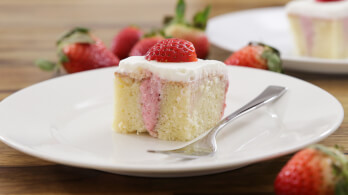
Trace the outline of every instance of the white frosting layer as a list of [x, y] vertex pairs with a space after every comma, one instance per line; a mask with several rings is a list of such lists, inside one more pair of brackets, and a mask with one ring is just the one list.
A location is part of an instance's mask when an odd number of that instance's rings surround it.
[[117, 72], [123, 74], [142, 74], [143, 70], [148, 70], [162, 79], [173, 81], [188, 82], [197, 80], [205, 77], [209, 75], [227, 75], [227, 69], [225, 64], [219, 61], [213, 60], [202, 60], [200, 59], [196, 62], [179, 62], [181, 63], [164, 62], [150, 61], [146, 60], [144, 56], [133, 56], [125, 59], [121, 60], [118, 67]]
[[331, 2], [318, 2], [315, 0], [293, 0], [286, 5], [286, 11], [288, 14], [292, 14], [305, 16], [321, 18], [328, 19], [336, 19], [341, 18], [348, 17], [348, 0], [335, 1]]

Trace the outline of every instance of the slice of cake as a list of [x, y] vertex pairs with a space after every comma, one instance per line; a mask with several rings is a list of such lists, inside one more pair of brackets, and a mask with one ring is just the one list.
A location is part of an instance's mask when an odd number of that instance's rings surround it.
[[286, 10], [294, 37], [296, 49], [299, 55], [323, 58], [348, 58], [348, 0], [296, 0], [289, 2], [286, 6]]
[[147, 52], [146, 56], [135, 56], [125, 59], [120, 62], [119, 67], [115, 73], [115, 105], [114, 128], [116, 132], [123, 133], [133, 133], [148, 132], [151, 136], [166, 140], [171, 140], [186, 141], [191, 140], [212, 127], [220, 120], [224, 112], [225, 104], [225, 100], [228, 84], [226, 65], [221, 62], [213, 60], [203, 60], [197, 59], [194, 47], [190, 42], [178, 39], [167, 39], [158, 43]]

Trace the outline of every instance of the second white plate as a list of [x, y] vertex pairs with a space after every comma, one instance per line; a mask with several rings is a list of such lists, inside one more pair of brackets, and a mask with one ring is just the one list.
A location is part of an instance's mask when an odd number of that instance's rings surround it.
[[348, 74], [348, 59], [325, 59], [305, 57], [297, 56], [294, 52], [294, 46], [290, 30], [289, 23], [286, 17], [285, 11], [283, 7], [274, 7], [272, 8], [267, 8], [255, 9], [231, 13], [215, 17], [209, 20], [207, 28], [207, 34], [211, 42], [218, 46], [231, 51], [235, 51], [246, 45], [251, 41], [263, 42], [276, 48], [281, 51], [284, 64], [284, 68], [289, 69], [311, 72], [327, 73], [344, 74]]
[[225, 113], [230, 113], [246, 103], [257, 95], [268, 85], [280, 85], [288, 88], [287, 93], [274, 103], [254, 111], [236, 120], [217, 136], [218, 151], [214, 157], [206, 157], [194, 160], [186, 161], [160, 154], [147, 153], [146, 149], [167, 149], [178, 146], [180, 142], [163, 141], [153, 138], [146, 134], [139, 135], [133, 134], [127, 135], [116, 133], [112, 130], [113, 112], [113, 90], [114, 68], [110, 68], [84, 72], [60, 77], [37, 84], [19, 91], [0, 102], [0, 138], [4, 143], [25, 153], [47, 160], [63, 164], [100, 170], [116, 173], [130, 175], [156, 177], [169, 177], [201, 175], [231, 170], [249, 164], [291, 153], [307, 145], [320, 141], [335, 131], [343, 121], [343, 109], [341, 105], [333, 96], [321, 89], [311, 84], [295, 78], [284, 75], [257, 69], [229, 66], [228, 73], [230, 85], [226, 99], [227, 107]]

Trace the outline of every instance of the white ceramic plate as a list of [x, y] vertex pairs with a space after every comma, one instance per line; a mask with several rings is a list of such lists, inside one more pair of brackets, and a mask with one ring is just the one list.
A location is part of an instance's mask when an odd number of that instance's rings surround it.
[[294, 46], [287, 18], [283, 7], [276, 7], [272, 8], [267, 8], [255, 9], [231, 13], [215, 17], [209, 20], [207, 28], [207, 34], [211, 42], [218, 46], [231, 51], [235, 51], [246, 45], [251, 41], [263, 42], [280, 50], [284, 64], [284, 68], [289, 69], [311, 72], [327, 73], [346, 74], [348, 73], [348, 59], [337, 59], [337, 60], [303, 57], [297, 56], [294, 51]]
[[268, 85], [278, 85], [287, 87], [288, 91], [283, 97], [274, 103], [247, 114], [234, 122], [218, 135], [218, 151], [214, 157], [206, 157], [194, 160], [182, 160], [161, 154], [146, 153], [146, 149], [166, 149], [183, 144], [179, 142], [161, 141], [146, 135], [125, 135], [116, 133], [112, 131], [113, 109], [113, 78], [114, 68], [103, 69], [64, 76], [43, 82], [21, 90], [5, 99], [0, 104], [0, 137], [2, 141], [12, 147], [30, 155], [51, 161], [72, 166], [82, 167], [129, 175], [156, 177], [168, 177], [202, 175], [230, 170], [253, 163], [273, 158], [293, 152], [307, 145], [320, 141], [335, 131], [343, 121], [343, 110], [341, 105], [332, 95], [313, 85], [298, 79], [284, 75], [256, 69], [237, 67], [228, 67], [230, 85], [227, 97], [227, 108], [226, 113], [230, 113], [253, 98]]

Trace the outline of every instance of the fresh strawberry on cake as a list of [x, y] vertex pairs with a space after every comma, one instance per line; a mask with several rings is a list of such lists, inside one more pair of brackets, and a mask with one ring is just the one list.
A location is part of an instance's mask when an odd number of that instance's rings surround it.
[[176, 8], [174, 17], [166, 17], [164, 22], [165, 26], [163, 29], [165, 36], [188, 40], [188, 41], [192, 42], [196, 50], [197, 57], [201, 59], [206, 59], [209, 53], [209, 49], [210, 45], [207, 35], [206, 36], [205, 31], [207, 24], [208, 18], [210, 11], [210, 6], [208, 6], [203, 10], [195, 14], [191, 23], [185, 20], [185, 15], [186, 5], [184, 0], [178, 0]]
[[120, 62], [119, 67], [115, 73], [115, 104], [114, 127], [115, 131], [121, 133], [136, 133], [147, 132], [154, 137], [165, 140], [171, 140], [186, 141], [191, 140], [212, 127], [221, 119], [225, 108], [225, 101], [228, 85], [228, 80], [226, 66], [224, 63], [213, 60], [204, 60], [198, 59], [193, 44], [188, 41], [174, 38], [160, 41], [149, 50], [145, 56], [134, 56], [126, 58]]

